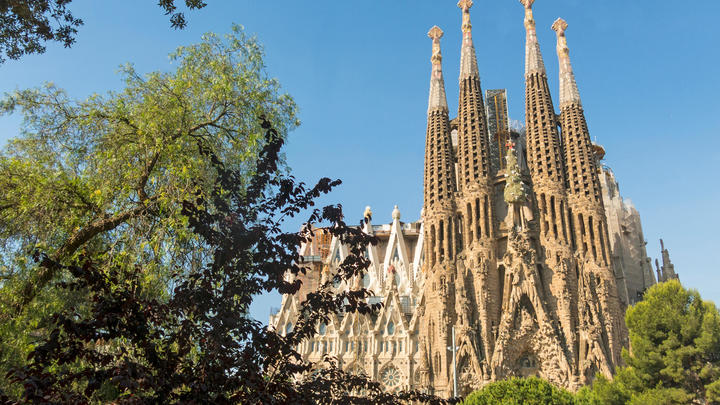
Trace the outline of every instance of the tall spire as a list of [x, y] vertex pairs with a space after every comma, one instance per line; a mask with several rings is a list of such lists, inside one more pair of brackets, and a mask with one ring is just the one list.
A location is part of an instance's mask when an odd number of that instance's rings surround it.
[[574, 103], [581, 107], [581, 102], [579, 93], [569, 56], [569, 50], [565, 33], [568, 26], [567, 22], [561, 18], [558, 18], [551, 27], [557, 33], [557, 51], [559, 60], [560, 72], [560, 95], [559, 99], [561, 111], [564, 106]]
[[473, 0], [460, 0], [457, 5], [462, 11], [462, 25], [463, 39], [461, 51], [460, 80], [461, 80], [469, 76], [479, 76], [476, 54], [472, 39], [472, 26], [469, 11], [473, 4]]
[[[560, 67], [560, 124], [563, 136], [564, 165], [566, 170], [568, 205], [570, 210], [570, 222], [573, 226], [573, 240], [579, 251], [580, 256], [586, 258], [586, 264], [580, 274], [581, 279], [591, 272], [597, 280], [602, 280], [594, 288], [604, 315], [604, 328], [607, 335], [607, 352], [610, 356], [610, 363], [617, 365], [621, 361], [621, 350], [627, 336], [627, 332], [622, 321], [623, 312], [620, 303], [616, 277], [613, 268], [610, 242], [607, 223], [601, 191], [597, 162], [577, 88], [570, 64], [565, 31], [568, 23], [559, 18], [552, 26], [558, 36], [557, 48]], [[594, 366], [594, 359], [584, 350], [579, 357], [579, 375], [586, 375]], [[587, 336], [588, 342], [581, 342], [580, 348], [595, 344], [600, 345], [605, 340], [597, 336]], [[581, 322], [589, 322], [591, 318], [581, 309]], [[587, 295], [587, 291], [580, 291], [581, 297]], [[588, 284], [581, 284], [580, 287], [587, 288]]]
[[526, 76], [531, 73], [546, 73], [542, 57], [536, 33], [535, 21], [533, 16], [532, 7], [535, 0], [519, 0], [525, 8], [525, 16], [524, 23], [526, 30]]
[[577, 195], [583, 199], [587, 199], [589, 204], [597, 211], [596, 216], [602, 216], [603, 208], [600, 183], [596, 168], [597, 167], [596, 158], [587, 125], [573, 71], [571, 65], [565, 32], [568, 26], [567, 22], [560, 18], [553, 23], [552, 28], [557, 33], [557, 51], [560, 68], [560, 123], [563, 135], [565, 158], [565, 164], [570, 195]]
[[442, 57], [440, 44], [440, 40], [443, 35], [443, 31], [437, 26], [433, 26], [428, 33], [428, 35], [432, 40], [432, 55], [431, 59], [432, 63], [432, 68], [430, 90], [428, 106], [428, 111], [439, 108], [447, 111], [448, 109], [443, 76], [442, 71]]
[[487, 179], [490, 174], [487, 125], [475, 50], [472, 40], [471, 25], [469, 10], [473, 4], [473, 0], [460, 0], [457, 5], [462, 11], [462, 24], [463, 40], [461, 50], [461, 64], [459, 81], [458, 126], [458, 170], [459, 190], [467, 194], [468, 188], [483, 183], [488, 183]]
[[429, 31], [428, 35], [432, 40], [432, 71], [428, 109], [425, 151], [424, 178], [423, 238], [424, 249], [423, 272], [426, 278], [423, 297], [427, 309], [421, 317], [422, 328], [429, 337], [423, 344], [421, 349], [425, 354], [433, 356], [428, 372], [436, 389], [445, 389], [451, 383], [449, 379], [451, 362], [450, 357], [445, 349], [450, 343], [449, 338], [452, 325], [454, 321], [453, 302], [448, 297], [446, 286], [454, 286], [455, 264], [458, 251], [461, 247], [457, 237], [460, 229], [456, 215], [455, 198], [456, 187], [454, 161], [447, 104], [442, 73], [440, 42], [443, 32], [436, 26]]
[[443, 32], [439, 27], [435, 26], [430, 29], [428, 35], [432, 40], [432, 70], [428, 108], [428, 120], [425, 161], [425, 215], [434, 215], [434, 209], [451, 200], [456, 187], [448, 113], [448, 109], [442, 72], [442, 59], [440, 47], [440, 42]]

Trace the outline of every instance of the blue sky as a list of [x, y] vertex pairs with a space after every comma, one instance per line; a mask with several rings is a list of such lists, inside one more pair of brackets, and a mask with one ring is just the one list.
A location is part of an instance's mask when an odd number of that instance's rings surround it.
[[[243, 25], [265, 45], [268, 70], [299, 103], [302, 125], [291, 134], [286, 156], [297, 177], [309, 183], [323, 176], [343, 179], [343, 185], [322, 202], [343, 204], [349, 220], [359, 219], [366, 204], [373, 207], [375, 221], [389, 221], [393, 205], [398, 204], [405, 221], [417, 220], [422, 202], [422, 172], [431, 45], [425, 33], [435, 24], [445, 31], [443, 42], [444, 69], [450, 110], [456, 110], [461, 37], [460, 12], [453, 0], [327, 1], [208, 0], [209, 7], [189, 14], [189, 28], [175, 32], [155, 2], [144, 0], [74, 0], [71, 8], [85, 22], [72, 49], [50, 46], [47, 53], [0, 64], [0, 92], [37, 86], [49, 80], [80, 98], [120, 87], [117, 66], [131, 61], [140, 72], [170, 69], [168, 54], [178, 46], [197, 42], [203, 32], [227, 33], [233, 21]], [[606, 161], [620, 181], [621, 194], [631, 199], [641, 214], [650, 257], [659, 257], [659, 237], [663, 237], [684, 285], [698, 289], [705, 298], [720, 303], [720, 181], [717, 167], [720, 162], [720, 77], [717, 73], [720, 64], [719, 27], [720, 3], [715, 0], [672, 1], [602, 0], [537, 0], [534, 7], [540, 42], [556, 104], [558, 83], [554, 33], [549, 27], [558, 16], [570, 23], [567, 32], [572, 60], [592, 137], [607, 148]], [[522, 6], [516, 0], [478, 1], [471, 11], [474, 37], [484, 89], [508, 88], [511, 118], [524, 121], [524, 35]], [[270, 307], [279, 305], [278, 295], [259, 297], [251, 313], [266, 322]], [[19, 117], [0, 117], [0, 145], [18, 133]]]

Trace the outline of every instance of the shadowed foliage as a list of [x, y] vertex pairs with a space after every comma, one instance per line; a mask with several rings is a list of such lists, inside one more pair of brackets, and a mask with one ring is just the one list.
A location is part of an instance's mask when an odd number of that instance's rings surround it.
[[[4, 62], [5, 58], [18, 59], [26, 54], [40, 54], [46, 52], [45, 42], [58, 42], [67, 48], [75, 43], [78, 29], [83, 23], [82, 19], [75, 17], [68, 8], [73, 0], [2, 0], [0, 4], [0, 63]], [[170, 18], [170, 23], [173, 28], [178, 29], [186, 28], [187, 22], [185, 13], [177, 10], [179, 3], [189, 10], [199, 9], [206, 6], [206, 2], [202, 0], [159, 0], [158, 5]]]
[[[189, 274], [178, 272], [173, 279], [175, 287], [167, 300], [160, 300], [144, 291], [141, 266], [96, 268], [91, 258], [81, 256], [71, 265], [62, 265], [39, 251], [34, 257], [42, 266], [72, 273], [62, 289], [87, 291], [89, 308], [81, 312], [72, 308], [54, 315], [50, 335], [30, 353], [28, 365], [12, 370], [11, 378], [25, 387], [21, 403], [95, 402], [134, 403], [279, 403], [403, 403], [408, 400], [441, 403], [440, 399], [414, 392], [391, 395], [383, 392], [379, 383], [342, 371], [332, 357], [319, 364], [304, 361], [294, 348], [304, 340], [314, 335], [318, 324], [328, 321], [329, 314], [358, 312], [367, 314], [380, 308], [366, 304], [369, 292], [363, 289], [332, 293], [332, 279], [304, 300], [295, 329], [284, 337], [245, 315], [254, 296], [268, 290], [294, 294], [301, 284], [292, 277], [304, 271], [298, 247], [312, 236], [311, 223], [321, 223], [351, 249], [335, 276], [335, 280], [361, 276], [369, 264], [362, 254], [364, 247], [377, 241], [356, 226], [346, 226], [340, 205], [314, 209], [314, 200], [341, 182], [324, 178], [311, 188], [278, 170], [279, 153], [284, 139], [265, 121], [266, 136], [254, 172], [246, 187], [240, 187], [243, 172], [228, 169], [201, 137], [195, 146], [214, 166], [213, 191], [209, 196], [198, 195], [184, 201], [182, 211], [210, 254], [208, 262]], [[308, 209], [313, 209], [301, 232], [282, 232], [282, 222]]]
[[182, 215], [183, 201], [200, 196], [208, 201], [215, 188], [216, 169], [196, 145], [200, 138], [205, 148], [222, 160], [225, 168], [236, 172], [237, 188], [247, 188], [266, 134], [257, 117], [263, 114], [282, 138], [298, 124], [295, 103], [266, 72], [261, 44], [236, 25], [228, 35], [206, 34], [199, 43], [178, 48], [170, 57], [172, 69], [141, 74], [130, 65], [122, 67], [123, 88], [77, 100], [51, 83], [41, 88], [14, 91], [0, 100], [0, 114], [19, 114], [23, 119], [19, 133], [0, 150], [0, 387], [13, 394], [20, 392], [3, 378], [11, 366], [21, 366], [30, 350], [50, 333], [49, 315], [72, 305], [80, 312], [87, 301], [84, 291], [56, 288], [58, 282], [65, 281], [72, 275], [61, 266], [38, 266], [30, 254], [37, 249], [54, 261], [66, 265], [76, 263], [81, 255], [100, 271], [141, 266], [140, 280], [146, 294], [166, 298], [173, 287], [172, 272], [196, 270], [211, 258], [200, 236], [190, 230], [187, 216]]

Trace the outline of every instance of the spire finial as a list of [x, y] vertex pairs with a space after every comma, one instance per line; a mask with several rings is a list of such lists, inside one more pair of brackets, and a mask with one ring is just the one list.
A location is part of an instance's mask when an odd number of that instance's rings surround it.
[[392, 216], [393, 220], [400, 220], [401, 216], [398, 206], [399, 205], [395, 205], [393, 210], [392, 212]]
[[462, 11], [462, 24], [461, 28], [463, 33], [463, 39], [461, 51], [460, 81], [470, 76], [479, 76], [477, 61], [472, 39], [472, 26], [469, 11], [473, 4], [473, 0], [460, 0], [457, 4]]
[[565, 31], [568, 27], [568, 26], [567, 22], [563, 19], [562, 18], [558, 18], [553, 24], [551, 28], [560, 36], [564, 36]]
[[473, 6], [473, 0], [460, 0], [457, 4], [458, 7], [461, 8], [463, 13], [462, 28], [463, 33], [468, 33], [472, 30], [472, 25], [470, 19], [469, 9]]
[[366, 206], [365, 210], [363, 215], [366, 221], [366, 222], [370, 222], [372, 219], [372, 211], [370, 206]]
[[520, 0], [520, 3], [525, 7], [525, 13], [524, 24], [526, 31], [526, 76], [532, 73], [545, 73], [545, 69], [537, 38], [535, 22], [532, 9], [532, 6], [535, 0]]
[[432, 39], [433, 43], [432, 50], [432, 55], [431, 59], [433, 66], [440, 65], [442, 59], [440, 43], [440, 40], [443, 36], [443, 31], [437, 26], [433, 26], [428, 33], [428, 37]]
[[429, 111], [435, 108], [440, 108], [446, 111], [448, 110], [442, 71], [442, 59], [440, 41], [443, 35], [443, 31], [437, 26], [433, 26], [428, 33], [428, 37], [432, 38], [432, 55], [431, 59], [432, 65], [430, 92], [428, 107], [428, 111]]
[[552, 24], [552, 29], [556, 32], [557, 38], [557, 51], [560, 69], [560, 105], [561, 109], [565, 106], [573, 104], [581, 105], [580, 97], [569, 56], [569, 50], [565, 33], [568, 26], [567, 22], [563, 18], [559, 18]]
[[525, 23], [526, 29], [530, 29], [529, 25], [531, 25], [533, 30], [535, 29], [535, 24], [532, 10], [532, 6], [535, 0], [520, 0], [521, 4], [524, 6], [525, 10]]

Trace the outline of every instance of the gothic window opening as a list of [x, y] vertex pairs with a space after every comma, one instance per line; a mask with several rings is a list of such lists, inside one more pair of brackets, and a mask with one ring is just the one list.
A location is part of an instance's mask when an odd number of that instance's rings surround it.
[[444, 262], [444, 257], [445, 253], [444, 246], [444, 222], [445, 221], [441, 220], [438, 227], [438, 232], [439, 256], [439, 260], [440, 262]]
[[542, 229], [543, 235], [547, 235], [547, 234], [549, 230], [549, 224], [547, 218], [547, 207], [546, 198], [545, 194], [541, 194], [541, 208], [540, 206], [542, 221], [543, 224]]
[[455, 220], [456, 226], [456, 251], [461, 251], [464, 245], [463, 244], [463, 235], [462, 237], [464, 222], [462, 214], [458, 214], [458, 215]]
[[583, 250], [587, 252], [588, 248], [586, 240], [586, 233], [584, 220], [582, 214], [578, 214], [578, 223], [580, 226], [580, 234], [582, 238], [582, 240]]
[[603, 229], [603, 223], [599, 221], [598, 226], [598, 233], [603, 261], [606, 265], [608, 263], [608, 259], [607, 258], [605, 241]]
[[588, 226], [590, 237], [590, 243], [592, 247], [592, 251], [593, 257], [596, 261], [597, 259], [597, 250], [595, 240], [593, 221], [593, 217], [589, 215], [588, 222]]
[[571, 244], [574, 251], [577, 247], [576, 246], [575, 232], [574, 219], [572, 211], [569, 207], [568, 209], [569, 229]]
[[504, 297], [505, 275], [505, 269], [504, 265], [499, 265], [498, 268], [499, 275], [500, 293], [500, 303], [501, 307], [504, 301]]
[[551, 196], [550, 200], [551, 218], [553, 225], [553, 233], [556, 240], [558, 239], [557, 219], [555, 201], [555, 196]]
[[448, 253], [448, 258], [451, 259], [453, 258], [453, 235], [455, 234], [453, 230], [454, 226], [454, 221], [452, 217], [448, 218], [447, 231], [448, 239], [447, 237]]
[[480, 222], [481, 224], [480, 207], [480, 202], [479, 198], [475, 198], [475, 216], [476, 234], [479, 240], [482, 236], [481, 227]]
[[563, 238], [566, 243], [568, 242], [566, 223], [564, 201], [560, 201], [560, 213], [562, 225]]
[[473, 242], [474, 238], [473, 236], [472, 225], [472, 212], [471, 203], [467, 203], [466, 207], [467, 213], [467, 221], [468, 227], [467, 225], [468, 232], [468, 236], [467, 238], [469, 243]]
[[430, 263], [432, 267], [435, 264], [436, 260], [435, 252], [436, 247], [436, 243], [435, 226], [433, 225], [431, 226], [430, 239], [431, 239], [430, 243], [431, 247], [430, 252], [431, 250]]
[[487, 194], [484, 199], [484, 221], [485, 235], [486, 237], [490, 237], [490, 228], [489, 207], [489, 200]]

